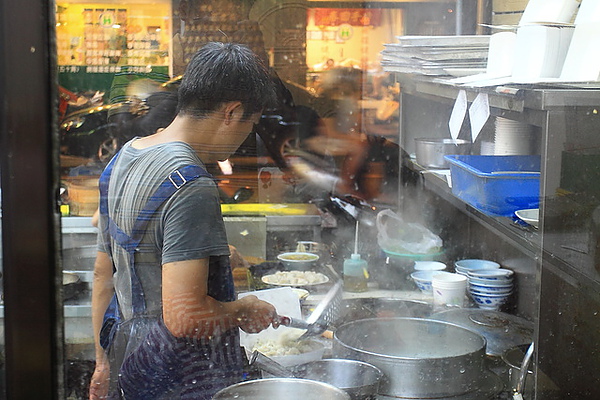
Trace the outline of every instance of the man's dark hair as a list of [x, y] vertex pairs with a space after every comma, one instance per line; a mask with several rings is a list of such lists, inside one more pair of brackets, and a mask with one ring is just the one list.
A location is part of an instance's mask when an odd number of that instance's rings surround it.
[[184, 74], [179, 88], [177, 113], [198, 118], [202, 118], [218, 108], [224, 103], [232, 101], [240, 101], [244, 109], [244, 117], [260, 112], [272, 102], [274, 97], [273, 83], [267, 68], [261, 60], [245, 45], [230, 43], [211, 42], [202, 47], [193, 57], [188, 65]]

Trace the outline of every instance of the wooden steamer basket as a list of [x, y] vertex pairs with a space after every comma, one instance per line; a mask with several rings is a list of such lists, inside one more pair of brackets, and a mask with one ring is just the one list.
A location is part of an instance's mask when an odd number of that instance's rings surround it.
[[71, 215], [78, 216], [92, 216], [98, 208], [99, 202], [99, 192], [98, 181], [99, 177], [95, 176], [91, 177], [80, 177], [67, 179], [66, 184], [70, 208]]

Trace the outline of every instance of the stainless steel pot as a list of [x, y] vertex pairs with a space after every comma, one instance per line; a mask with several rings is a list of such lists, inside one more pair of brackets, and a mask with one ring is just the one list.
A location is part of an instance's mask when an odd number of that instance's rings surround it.
[[349, 322], [367, 318], [382, 318], [401, 317], [426, 318], [433, 313], [433, 308], [431, 304], [423, 301], [409, 300], [394, 298], [354, 298], [352, 299], [343, 299], [338, 308], [338, 314], [332, 324], [334, 328]]
[[426, 168], [450, 168], [447, 162], [444, 158], [445, 155], [462, 155], [469, 154], [472, 146], [470, 142], [462, 139], [436, 138], [416, 138], [415, 141], [416, 146], [415, 150], [417, 163]]
[[304, 379], [288, 378], [270, 378], [268, 379], [263, 379], [247, 381], [230, 386], [216, 393], [212, 400], [256, 400], [275, 399], [298, 400], [350, 400], [349, 395], [342, 390], [326, 383]]
[[533, 323], [517, 316], [503, 312], [483, 309], [465, 308], [459, 309], [456, 308], [443, 311], [431, 315], [430, 319], [452, 323], [483, 335], [487, 340], [486, 351], [487, 355], [493, 357], [501, 357], [505, 351], [518, 345], [528, 345], [533, 339]]
[[378, 392], [380, 382], [383, 377], [383, 373], [376, 367], [372, 365], [361, 361], [342, 359], [325, 359], [306, 363], [289, 368], [284, 367], [273, 360], [257, 352], [253, 352], [250, 363], [257, 366], [264, 371], [276, 377], [290, 377], [314, 380], [330, 384], [344, 391], [349, 394], [352, 400], [375, 400]]
[[385, 376], [380, 385], [379, 394], [404, 398], [442, 398], [460, 395], [478, 390], [482, 384], [486, 342], [484, 337], [476, 333], [450, 323], [425, 319], [409, 318], [362, 319], [345, 324], [335, 331], [332, 351], [334, 357], [360, 360], [378, 367]]
[[502, 355], [502, 359], [508, 367], [508, 382], [512, 390], [516, 390], [519, 386], [521, 394], [525, 393], [529, 394], [533, 393], [534, 383], [534, 367], [533, 363], [527, 365], [527, 371], [523, 382], [519, 383], [519, 380], [522, 372], [521, 367], [527, 351], [530, 345], [519, 345], [505, 351]]
[[325, 359], [300, 365], [293, 368], [295, 376], [306, 379], [315, 380], [328, 383], [347, 392], [352, 400], [370, 400], [375, 399], [378, 392], [380, 382], [383, 377], [383, 373], [376, 367], [370, 364], [361, 361], [340, 359]]
[[76, 274], [71, 272], [63, 272], [63, 299], [68, 300], [76, 297], [85, 290], [86, 283], [80, 280], [80, 276]]

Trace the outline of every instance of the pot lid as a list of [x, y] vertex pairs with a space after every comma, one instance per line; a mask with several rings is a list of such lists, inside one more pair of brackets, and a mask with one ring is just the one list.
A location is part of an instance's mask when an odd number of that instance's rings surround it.
[[486, 353], [489, 356], [501, 357], [505, 351], [516, 346], [526, 344], [530, 344], [533, 339], [533, 323], [523, 318], [502, 312], [498, 311], [479, 309], [465, 308], [467, 309], [452, 309], [433, 314], [430, 319], [452, 323], [480, 334], [487, 340]]

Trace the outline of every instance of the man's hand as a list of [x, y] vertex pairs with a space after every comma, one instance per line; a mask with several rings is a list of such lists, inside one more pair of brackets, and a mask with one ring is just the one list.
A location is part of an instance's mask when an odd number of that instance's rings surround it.
[[107, 361], [105, 359], [96, 362], [96, 366], [91, 379], [89, 390], [89, 400], [99, 400], [108, 398], [109, 387], [110, 369]]
[[275, 307], [270, 303], [260, 300], [255, 295], [250, 295], [238, 300], [244, 304], [238, 318], [239, 326], [245, 333], [257, 333], [267, 328], [271, 325], [276, 328], [280, 325]]

